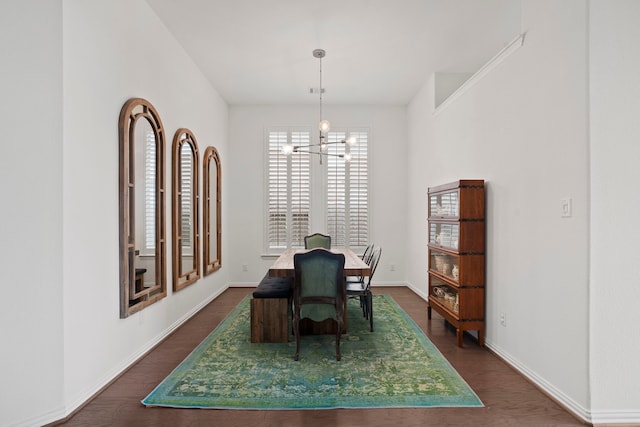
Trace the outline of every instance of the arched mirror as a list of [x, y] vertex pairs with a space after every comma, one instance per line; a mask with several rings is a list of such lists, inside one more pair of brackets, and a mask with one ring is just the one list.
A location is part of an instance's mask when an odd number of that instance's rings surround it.
[[192, 132], [184, 127], [176, 131], [173, 141], [172, 158], [172, 182], [173, 190], [172, 194], [173, 240], [173, 290], [177, 291], [197, 281], [201, 277], [199, 268], [200, 262], [199, 205], [199, 168], [199, 156], [197, 142]]
[[120, 317], [124, 318], [165, 297], [167, 293], [166, 287], [165, 206], [164, 152], [165, 140], [164, 130], [158, 113], [147, 100], [139, 98], [132, 98], [126, 102], [122, 108], [119, 119], [119, 138], [120, 142], [119, 157], [120, 229]]
[[205, 150], [203, 159], [204, 169], [203, 173], [204, 187], [204, 252], [204, 274], [208, 275], [221, 268], [221, 176], [220, 159], [217, 150], [210, 146]]

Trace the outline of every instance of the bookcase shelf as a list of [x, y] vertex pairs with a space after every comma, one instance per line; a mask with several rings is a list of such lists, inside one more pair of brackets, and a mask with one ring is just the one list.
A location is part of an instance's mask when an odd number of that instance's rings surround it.
[[428, 263], [429, 297], [428, 318], [431, 319], [433, 309], [456, 328], [457, 343], [461, 348], [464, 331], [477, 331], [478, 345], [484, 346], [485, 318], [485, 193], [483, 180], [461, 180], [429, 188], [428, 245], [429, 258]]

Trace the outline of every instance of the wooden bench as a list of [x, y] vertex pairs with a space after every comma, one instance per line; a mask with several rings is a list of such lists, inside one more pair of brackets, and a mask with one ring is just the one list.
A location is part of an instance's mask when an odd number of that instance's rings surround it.
[[250, 302], [251, 322], [251, 343], [258, 343], [268, 342], [275, 343], [281, 343], [288, 342], [289, 336], [289, 315], [291, 308], [292, 279], [288, 278], [273, 277], [269, 277], [267, 273], [253, 293], [253, 297]]

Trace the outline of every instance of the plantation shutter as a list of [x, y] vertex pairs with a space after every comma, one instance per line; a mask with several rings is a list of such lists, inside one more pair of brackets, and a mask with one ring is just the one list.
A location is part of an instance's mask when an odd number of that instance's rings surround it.
[[[290, 156], [291, 162], [291, 223], [292, 227], [291, 242], [291, 247], [296, 248], [304, 248], [304, 237], [309, 234], [310, 224], [310, 161], [308, 153], [294, 153]], [[291, 132], [293, 146], [308, 145], [310, 141], [310, 137], [309, 132]]]
[[345, 154], [346, 145], [339, 142], [347, 137], [344, 132], [329, 132], [327, 136], [328, 147], [327, 170], [327, 192], [326, 196], [327, 216], [327, 232], [332, 237], [332, 246], [343, 247], [347, 246], [346, 229], [346, 224], [347, 218], [346, 213], [347, 205], [346, 201], [347, 193], [347, 186], [346, 163], [343, 157], [337, 157]]
[[369, 187], [368, 148], [368, 132], [351, 132], [349, 136], [357, 138], [358, 143], [349, 147], [351, 159], [347, 166], [349, 178], [349, 193], [348, 204], [349, 220], [348, 224], [349, 236], [349, 247], [366, 247], [369, 243], [369, 213], [368, 208], [369, 204], [368, 191]]
[[[336, 246], [342, 246], [354, 249], [367, 247], [369, 239], [368, 208], [369, 203], [368, 190], [369, 186], [368, 151], [368, 132], [364, 131], [357, 132], [329, 132], [327, 136], [328, 140], [328, 151], [330, 155], [327, 160], [327, 192], [326, 196], [327, 212], [327, 230]], [[348, 137], [356, 137], [358, 142], [352, 146], [340, 142]], [[346, 161], [343, 157], [338, 156], [351, 155], [350, 161]]]
[[288, 156], [283, 154], [282, 147], [287, 143], [295, 145], [307, 145], [310, 141], [310, 133], [306, 131], [293, 132], [289, 131], [269, 131], [268, 136], [268, 144], [267, 189], [268, 197], [267, 242], [268, 250], [282, 250], [288, 248], [304, 247], [304, 236], [309, 235], [310, 217], [310, 164], [309, 155], [305, 153], [294, 153]]
[[282, 152], [282, 146], [287, 143], [287, 132], [269, 132], [268, 141], [268, 218], [267, 232], [268, 246], [271, 249], [283, 249], [287, 247], [287, 228], [286, 219], [287, 213], [288, 183], [287, 158]]

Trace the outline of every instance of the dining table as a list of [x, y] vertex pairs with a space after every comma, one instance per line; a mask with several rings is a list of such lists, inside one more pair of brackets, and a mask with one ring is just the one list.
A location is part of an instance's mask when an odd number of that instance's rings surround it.
[[[293, 258], [296, 253], [303, 253], [309, 251], [309, 249], [287, 249], [280, 255], [269, 269], [269, 276], [274, 277], [285, 277], [294, 278], [294, 262]], [[345, 276], [369, 276], [370, 272], [370, 268], [368, 264], [361, 259], [355, 252], [348, 248], [333, 248], [329, 250], [334, 253], [342, 253], [345, 257], [345, 264], [344, 268]]]
[[[294, 261], [294, 255], [298, 253], [304, 253], [311, 249], [288, 249], [283, 251], [270, 268], [268, 274], [272, 277], [284, 277], [295, 278]], [[370, 266], [349, 248], [331, 248], [330, 251], [334, 253], [342, 253], [345, 257], [345, 262], [344, 271], [345, 277], [354, 276], [370, 276]], [[309, 319], [303, 319], [301, 322], [301, 333], [306, 334], [334, 334], [336, 330], [334, 321], [330, 319], [320, 322], [314, 322]], [[342, 333], [346, 333], [347, 329], [347, 306], [346, 289], [345, 287], [344, 300], [344, 307], [343, 328]]]

